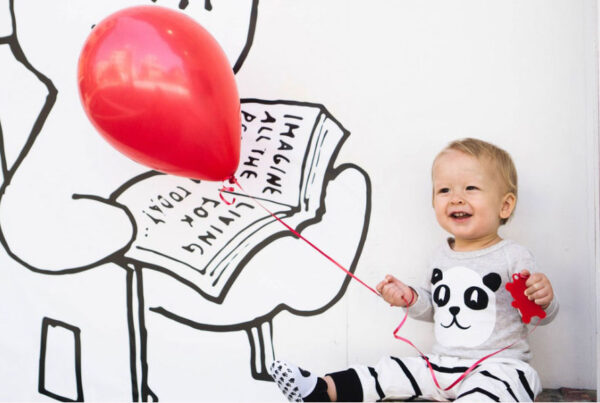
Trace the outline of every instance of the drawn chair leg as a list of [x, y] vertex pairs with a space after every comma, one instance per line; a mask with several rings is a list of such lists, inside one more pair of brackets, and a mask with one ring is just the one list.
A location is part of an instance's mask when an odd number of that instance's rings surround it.
[[132, 401], [137, 402], [141, 401], [145, 402], [149, 401], [158, 402], [158, 396], [152, 391], [148, 385], [147, 341], [147, 331], [145, 325], [145, 306], [144, 301], [142, 267], [136, 264], [127, 264], [127, 310], [129, 334], [130, 346], [130, 365], [132, 389]]
[[274, 352], [272, 336], [273, 336], [272, 325], [272, 320], [260, 322], [249, 328], [246, 331], [248, 337], [251, 350], [251, 373], [253, 378], [258, 380], [271, 381], [272, 380], [267, 371], [267, 363], [274, 361]]

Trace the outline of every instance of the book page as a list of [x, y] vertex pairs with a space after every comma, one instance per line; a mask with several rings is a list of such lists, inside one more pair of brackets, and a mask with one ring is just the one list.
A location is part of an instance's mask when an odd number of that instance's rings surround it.
[[235, 175], [246, 191], [252, 196], [256, 198], [295, 207], [299, 206], [302, 180], [305, 169], [306, 159], [310, 144], [320, 111], [317, 107], [282, 104], [265, 104], [257, 102], [242, 102], [242, 149], [239, 167]]
[[217, 302], [222, 301], [241, 267], [240, 263], [270, 235], [289, 231], [259, 205], [257, 201], [292, 227], [315, 217], [320, 206], [326, 170], [346, 133], [317, 106], [244, 102], [243, 107], [243, 129], [241, 161], [236, 176], [244, 191], [237, 188], [232, 192], [223, 192], [223, 198], [234, 203], [227, 205], [219, 194], [223, 183], [196, 180], [159, 174], [144, 177], [119, 195], [117, 201], [129, 207], [135, 219], [138, 233], [126, 256], [144, 263], [150, 267], [165, 272], [192, 287], [209, 299]]

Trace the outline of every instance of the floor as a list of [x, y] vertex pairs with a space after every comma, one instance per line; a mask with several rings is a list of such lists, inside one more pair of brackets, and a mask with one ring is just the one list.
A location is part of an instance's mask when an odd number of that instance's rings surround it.
[[564, 387], [557, 389], [544, 389], [540, 395], [536, 398], [536, 402], [597, 402], [597, 394], [595, 390], [566, 388]]

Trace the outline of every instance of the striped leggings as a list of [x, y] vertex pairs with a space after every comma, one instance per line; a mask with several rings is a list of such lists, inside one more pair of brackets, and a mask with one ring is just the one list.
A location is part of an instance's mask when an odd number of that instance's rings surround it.
[[[479, 365], [460, 383], [448, 391], [439, 390], [435, 385], [429, 369], [424, 359], [420, 357], [397, 358], [393, 357], [384, 357], [374, 366], [355, 365], [346, 370], [329, 374], [335, 382], [339, 401], [377, 401], [389, 399], [408, 400], [417, 398], [431, 400], [484, 401], [533, 401], [536, 395], [541, 392], [541, 383], [537, 372], [525, 362], [513, 359], [497, 358], [490, 358]], [[430, 355], [429, 358], [440, 386], [447, 387], [476, 361], [450, 357]]]

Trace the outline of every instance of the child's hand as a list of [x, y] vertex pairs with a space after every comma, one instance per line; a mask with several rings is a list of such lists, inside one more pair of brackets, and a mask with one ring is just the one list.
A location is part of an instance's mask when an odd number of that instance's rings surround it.
[[411, 288], [391, 275], [388, 274], [376, 287], [376, 289], [384, 299], [387, 302], [392, 306], [397, 306], [402, 307], [411, 306], [415, 303], [418, 296]]
[[549, 280], [543, 273], [535, 273], [531, 274], [528, 270], [523, 270], [519, 273], [523, 276], [529, 276], [526, 282], [526, 286], [525, 295], [528, 295], [529, 300], [533, 300], [536, 304], [541, 306], [542, 309], [546, 309], [549, 305], [553, 298], [553, 289]]

